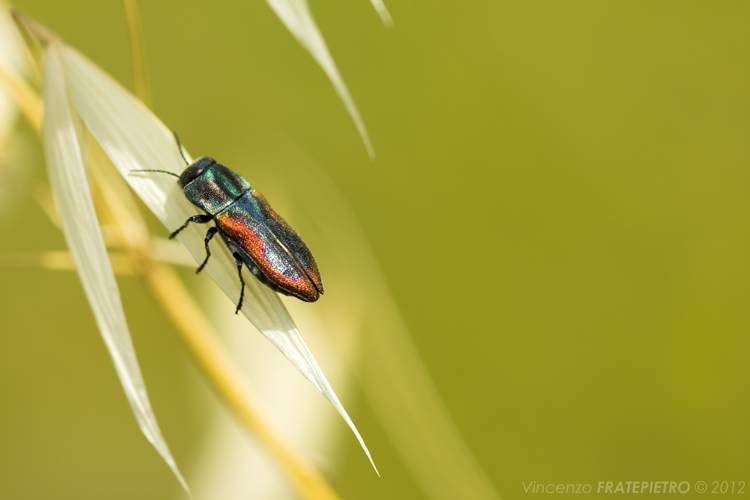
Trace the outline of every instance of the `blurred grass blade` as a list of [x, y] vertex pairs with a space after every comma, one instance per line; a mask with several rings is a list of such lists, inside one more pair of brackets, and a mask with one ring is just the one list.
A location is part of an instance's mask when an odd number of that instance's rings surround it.
[[382, 22], [385, 26], [389, 27], [393, 25], [393, 21], [392, 17], [390, 13], [385, 5], [382, 0], [370, 0], [373, 6], [380, 17]]
[[422, 361], [397, 308], [381, 279], [372, 281], [378, 284], [368, 307], [368, 316], [364, 323], [364, 349], [367, 355], [363, 362], [362, 384], [367, 399], [403, 460], [430, 499], [470, 498], [474, 500], [500, 500], [500, 496], [464, 440], [444, 404]]
[[[356, 125], [371, 159], [376, 158], [367, 130], [356, 106], [341, 76], [322, 36], [313, 18], [306, 0], [266, 0], [266, 2], [273, 10], [299, 42], [319, 64], [327, 75]], [[373, 3], [377, 8], [377, 0]]]
[[[34, 108], [34, 100], [30, 95], [29, 84], [22, 80], [22, 75], [28, 74], [28, 65], [24, 55], [24, 45], [21, 37], [11, 17], [7, 5], [0, 0], [0, 145], [10, 131], [15, 120], [18, 106], [28, 106]], [[36, 109], [24, 109], [28, 117], [35, 111], [40, 116], [38, 105]], [[15, 95], [16, 102], [14, 103], [7, 91]], [[32, 125], [40, 125], [36, 119]]]
[[[332, 344], [338, 347], [340, 354], [360, 352], [349, 356], [349, 363], [361, 384], [363, 393], [405, 465], [431, 500], [461, 499], [482, 500], [500, 500], [499, 494], [467, 444], [450, 415], [422, 360], [354, 211], [327, 173], [306, 155], [296, 152], [296, 146], [281, 138], [274, 149], [285, 152], [283, 157], [259, 158], [260, 163], [271, 165], [277, 174], [287, 179], [283, 186], [290, 200], [303, 200], [308, 192], [315, 191], [318, 201], [313, 209], [305, 205], [295, 205], [297, 218], [303, 231], [305, 225], [317, 229], [316, 247], [336, 267], [327, 272], [327, 283], [331, 282], [331, 289], [346, 290], [344, 296], [331, 293], [320, 307], [332, 309], [324, 316], [338, 319], [326, 329], [326, 333], [334, 336]], [[361, 342], [359, 349], [345, 349], [348, 343]], [[342, 320], [342, 311], [346, 311], [348, 319]]]
[[46, 111], [43, 126], [43, 141], [50, 180], [61, 217], [64, 235], [74, 260], [85, 292], [124, 389], [140, 427], [143, 432], [172, 470], [185, 489], [189, 492], [188, 486], [180, 473], [161, 433], [151, 408], [135, 354], [114, 275], [109, 260], [93, 205], [67, 95], [64, 71], [59, 46], [53, 42], [48, 48], [44, 60], [43, 83], [43, 100]]
[[7, 68], [21, 74], [25, 74], [29, 72], [28, 62], [22, 37], [12, 19], [8, 6], [5, 1], [0, 1], [0, 63]]
[[145, 44], [136, 0], [122, 0], [124, 10], [126, 15], [131, 57], [132, 59], [134, 92], [137, 97], [148, 106], [151, 104], [150, 99], [151, 94], [146, 61]]
[[[71, 254], [66, 251], [48, 251], [46, 252], [15, 254], [0, 254], [0, 267], [11, 268], [37, 268], [50, 270], [67, 271], [72, 271], [76, 270], [76, 266]], [[108, 255], [114, 274], [134, 275], [135, 271], [127, 255], [119, 253], [110, 252]]]
[[[137, 100], [120, 85], [70, 47], [61, 47], [71, 98], [76, 108], [91, 131], [119, 171], [155, 215], [171, 230], [181, 226], [188, 217], [199, 210], [188, 202], [172, 176], [155, 173], [132, 173], [131, 170], [156, 169], [179, 173], [186, 168], [171, 133], [141, 102]], [[246, 279], [245, 298], [242, 312], [332, 404], [354, 432], [367, 455], [372, 460], [365, 444], [301, 337], [293, 321], [276, 293], [249, 275]], [[225, 245], [214, 245], [205, 271], [235, 304], [239, 300], [240, 289], [235, 262]], [[207, 227], [197, 224], [192, 224], [177, 237], [197, 262], [202, 262], [205, 256], [203, 236]], [[227, 313], [234, 310], [227, 303]]]

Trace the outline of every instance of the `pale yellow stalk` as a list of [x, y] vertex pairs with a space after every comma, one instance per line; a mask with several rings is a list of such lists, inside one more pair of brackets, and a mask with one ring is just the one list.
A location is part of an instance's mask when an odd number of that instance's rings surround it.
[[21, 111], [37, 133], [41, 134], [42, 122], [42, 105], [41, 100], [37, 92], [24, 80], [17, 75], [0, 66], [0, 81], [11, 94], [16, 101]]

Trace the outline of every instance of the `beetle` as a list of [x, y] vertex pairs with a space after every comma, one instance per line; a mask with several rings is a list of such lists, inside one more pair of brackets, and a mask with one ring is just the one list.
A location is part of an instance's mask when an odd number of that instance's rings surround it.
[[242, 274], [243, 263], [257, 279], [274, 290], [283, 294], [294, 296], [306, 302], [316, 302], [324, 290], [318, 266], [310, 250], [297, 233], [243, 177], [210, 157], [201, 157], [191, 164], [185, 157], [179, 139], [174, 133], [180, 154], [188, 167], [180, 175], [164, 170], [134, 170], [130, 172], [160, 172], [175, 176], [187, 199], [206, 213], [190, 216], [182, 226], [171, 233], [169, 238], [173, 239], [191, 223], [205, 224], [212, 221], [216, 224], [206, 232], [204, 239], [206, 257], [195, 272], [201, 273], [211, 255], [209, 243], [218, 232], [235, 259], [242, 291], [235, 312], [239, 312], [243, 303], [245, 283]]

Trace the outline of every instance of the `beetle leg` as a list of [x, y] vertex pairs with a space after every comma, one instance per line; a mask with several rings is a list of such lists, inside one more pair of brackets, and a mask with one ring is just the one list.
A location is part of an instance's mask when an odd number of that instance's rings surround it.
[[238, 253], [233, 253], [238, 271], [239, 278], [241, 285], [241, 292], [238, 304], [236, 309], [235, 314], [238, 314], [241, 309], [243, 303], [245, 283], [241, 273], [242, 269], [243, 261]]
[[217, 227], [211, 227], [206, 233], [204, 240], [206, 252], [206, 257], [202, 264], [197, 268], [196, 273], [197, 274], [201, 272], [207, 263], [211, 254], [209, 247], [209, 243], [215, 234], [218, 230]]
[[202, 224], [210, 222], [214, 218], [209, 215], [194, 215], [189, 217], [183, 226], [176, 230], [170, 234], [169, 239], [173, 239], [176, 235], [186, 228], [190, 222], [200, 223]]

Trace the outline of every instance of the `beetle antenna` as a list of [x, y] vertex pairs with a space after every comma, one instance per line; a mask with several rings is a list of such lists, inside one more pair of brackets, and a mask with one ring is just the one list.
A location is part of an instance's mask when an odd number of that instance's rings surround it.
[[179, 178], [180, 176], [179, 175], [169, 171], [163, 170], [152, 170], [148, 169], [150, 170], [130, 170], [130, 173], [137, 172], [155, 172], [168, 174]]
[[188, 167], [190, 164], [186, 158], [183, 151], [181, 144], [176, 132], [173, 131], [173, 134], [179, 149], [180, 154]]

